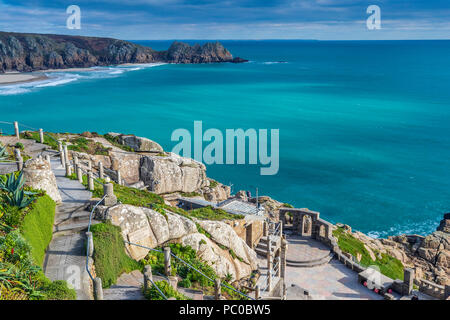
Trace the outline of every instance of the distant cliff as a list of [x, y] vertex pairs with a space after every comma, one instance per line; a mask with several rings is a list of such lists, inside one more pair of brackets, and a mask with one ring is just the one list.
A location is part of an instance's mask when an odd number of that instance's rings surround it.
[[207, 43], [202, 46], [197, 44], [193, 46], [180, 42], [174, 42], [167, 51], [156, 51], [150, 48], [126, 41], [108, 38], [87, 37], [60, 35], [11, 33], [0, 32], [0, 73], [11, 71], [28, 72], [49, 69], [58, 69], [114, 65], [126, 63], [150, 63], [154, 62], [185, 63], [245, 62], [246, 60], [239, 58], [233, 58], [232, 54], [218, 42], [214, 43]]

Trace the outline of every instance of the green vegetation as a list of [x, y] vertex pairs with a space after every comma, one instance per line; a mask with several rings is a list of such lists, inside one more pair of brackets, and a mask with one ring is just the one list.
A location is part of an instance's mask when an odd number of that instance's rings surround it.
[[[45, 133], [44, 136], [44, 144], [45, 144], [51, 147], [52, 149], [57, 150], [59, 148], [56, 135], [51, 133]], [[25, 132], [20, 134], [20, 138], [35, 140], [35, 141], [40, 143], [40, 137], [39, 132], [35, 132], [27, 131]]]
[[[52, 282], [44, 276], [41, 268], [46, 248], [52, 237], [53, 221], [55, 210], [55, 202], [43, 192], [24, 187], [24, 182], [20, 173], [13, 173], [7, 176], [0, 176], [0, 294], [0, 299], [19, 300], [53, 299], [57, 300], [77, 298], [74, 290], [68, 288], [65, 281]], [[7, 200], [19, 191], [23, 194], [32, 194], [34, 198], [29, 198], [29, 202], [25, 207], [21, 201], [15, 202]]]
[[134, 270], [143, 270], [143, 265], [129, 257], [126, 253], [120, 227], [115, 226], [108, 222], [95, 225], [91, 227], [94, 243], [94, 258], [97, 276], [101, 278], [103, 287], [107, 288], [114, 284], [119, 276], [124, 272], [128, 273]]
[[7, 150], [6, 146], [2, 146], [2, 144], [0, 144], [0, 161], [8, 160], [10, 155], [9, 154]]
[[381, 253], [381, 260], [378, 256], [380, 253], [377, 251], [372, 249], [377, 259], [374, 261], [372, 260], [368, 251], [364, 247], [364, 243], [357, 239], [342, 228], [338, 228], [333, 231], [333, 235], [338, 239], [338, 245], [343, 252], [349, 253], [356, 257], [357, 253], [361, 254], [361, 259], [360, 264], [365, 267], [372, 265], [379, 267], [381, 273], [388, 277], [392, 279], [399, 279], [403, 280], [403, 269], [404, 267], [401, 261], [387, 254]]
[[4, 176], [0, 176], [0, 190], [4, 191], [3, 196], [3, 200], [11, 206], [20, 208], [21, 209], [26, 207], [30, 204], [35, 200], [33, 192], [25, 191], [24, 188], [24, 183], [25, 183], [22, 172], [18, 173], [20, 174], [14, 173]]
[[[174, 289], [172, 286], [165, 281], [157, 281], [159, 282], [155, 282], [155, 284], [167, 298], [171, 298], [172, 297], [176, 298], [176, 300], [192, 300], [190, 299]], [[152, 286], [146, 291], [148, 292], [144, 292], [145, 297], [149, 300], [164, 300], [164, 299], [158, 290], [153, 286]]]
[[17, 148], [21, 150], [24, 150], [24, 146], [21, 142], [17, 142], [15, 145], [15, 148]]
[[232, 220], [243, 219], [244, 217], [243, 215], [239, 215], [231, 214], [221, 209], [217, 209], [210, 207], [212, 206], [207, 206], [207, 207], [196, 209], [189, 211], [189, 215], [196, 218], [200, 219], [209, 220]]
[[288, 208], [294, 208], [291, 204], [287, 203], [285, 203], [284, 202], [283, 207]]
[[125, 151], [130, 152], [134, 152], [134, 149], [128, 146], [123, 145], [119, 142], [119, 138], [108, 134], [105, 134], [103, 137], [113, 145], [119, 148], [120, 148]]
[[[210, 295], [214, 294], [214, 283], [206, 278], [177, 259], [171, 259], [172, 274], [173, 276], [177, 275], [183, 279], [179, 284], [182, 287], [202, 290], [205, 294]], [[197, 256], [195, 251], [189, 246], [183, 246], [180, 244], [169, 244], [171, 252], [194, 267], [199, 270], [208, 277], [215, 280], [218, 277], [213, 268], [204, 262]], [[161, 252], [150, 251], [146, 258], [142, 259], [142, 263], [146, 265], [151, 265], [153, 273], [164, 273], [164, 254]], [[223, 286], [222, 290], [225, 296], [229, 299], [244, 299], [244, 297], [230, 289]], [[231, 275], [223, 279], [228, 286], [232, 278]], [[162, 252], [163, 248], [156, 248]]]
[[82, 152], [95, 155], [108, 155], [111, 148], [107, 148], [103, 146], [100, 142], [96, 142], [92, 140], [89, 140], [84, 137], [78, 137], [70, 140], [71, 145], [68, 145], [68, 149], [73, 151]]
[[219, 183], [216, 181], [212, 179], [209, 179], [210, 183], [209, 187], [211, 188], [215, 188], [217, 187]]
[[32, 249], [31, 251], [34, 261], [37, 265], [42, 266], [44, 261], [45, 251], [52, 238], [53, 225], [55, 212], [55, 202], [47, 195], [38, 198], [35, 203], [32, 204], [29, 213], [24, 217], [23, 222], [20, 228], [23, 235], [30, 245]]
[[190, 193], [181, 192], [180, 195], [187, 198], [199, 196], [200, 196], [202, 195], [196, 192], [188, 192]]

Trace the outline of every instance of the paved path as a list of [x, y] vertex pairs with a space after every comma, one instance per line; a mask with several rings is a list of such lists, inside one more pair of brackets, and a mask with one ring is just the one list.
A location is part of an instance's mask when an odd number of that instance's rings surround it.
[[[288, 289], [288, 299], [296, 299], [296, 290], [290, 288], [293, 284], [309, 291], [311, 298], [317, 300], [335, 300], [339, 299], [346, 300], [351, 300], [355, 299], [362, 300], [381, 300], [384, 298], [359, 284], [357, 277], [357, 273], [349, 269], [336, 259], [332, 260], [320, 266], [306, 267], [300, 268], [287, 265], [286, 270], [286, 286]], [[297, 237], [298, 238], [288, 238], [288, 248], [287, 259], [303, 261], [309, 259], [316, 259], [330, 251], [322, 244], [314, 239]]]
[[65, 169], [61, 166], [59, 158], [52, 160], [52, 169], [56, 177], [57, 183], [62, 199], [62, 204], [57, 206], [54, 227], [53, 238], [47, 250], [44, 265], [44, 271], [47, 277], [52, 280], [65, 280], [77, 290], [77, 300], [87, 300], [91, 299], [89, 278], [85, 268], [86, 258], [84, 229], [88, 227], [89, 212], [85, 210], [91, 197], [91, 192], [87, 191], [78, 181], [65, 178]]
[[139, 271], [136, 270], [128, 274], [124, 273], [117, 279], [117, 283], [109, 288], [103, 290], [104, 300], [145, 300], [144, 296], [142, 292], [143, 280], [143, 274]]

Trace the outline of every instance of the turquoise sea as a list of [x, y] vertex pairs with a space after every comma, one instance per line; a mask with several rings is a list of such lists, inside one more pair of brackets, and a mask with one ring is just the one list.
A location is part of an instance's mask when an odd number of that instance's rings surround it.
[[[259, 188], [261, 194], [271, 196], [280, 201], [322, 212], [322, 217], [333, 222], [343, 222], [375, 236], [384, 236], [406, 232], [424, 234], [433, 231], [444, 213], [450, 210], [450, 41], [222, 41], [233, 54], [251, 60], [246, 64], [169, 65], [98, 68], [88, 72], [52, 73], [49, 80], [38, 83], [0, 87], [0, 120], [7, 121], [17, 120], [33, 127], [41, 127], [48, 131], [81, 132], [86, 130], [104, 133], [112, 131], [145, 136], [157, 141], [168, 151], [176, 144], [170, 141], [172, 131], [178, 128], [193, 130], [193, 121], [202, 120], [204, 128], [232, 129], [237, 128], [280, 129], [280, 170], [276, 176], [259, 176], [259, 166], [245, 165], [208, 165], [208, 175], [226, 184], [233, 183], [233, 191]], [[156, 49], [166, 49], [171, 43], [167, 41], [139, 41]]]

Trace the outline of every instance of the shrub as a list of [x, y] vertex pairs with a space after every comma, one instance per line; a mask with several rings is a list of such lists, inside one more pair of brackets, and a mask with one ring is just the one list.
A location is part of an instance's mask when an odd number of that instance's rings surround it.
[[[174, 297], [178, 300], [192, 300], [177, 291], [169, 284], [165, 281], [159, 281], [154, 283], [162, 292], [168, 298]], [[144, 294], [147, 299], [152, 300], [164, 300], [164, 298], [162, 297], [160, 292], [153, 286], [151, 286]]]
[[67, 282], [62, 280], [58, 280], [51, 282], [51, 281], [45, 286], [43, 288], [46, 300], [76, 300], [76, 290], [72, 289], [67, 286]]
[[95, 225], [91, 227], [94, 243], [94, 253], [93, 257], [95, 262], [97, 276], [101, 277], [103, 287], [107, 288], [114, 284], [119, 276], [124, 272], [130, 272], [134, 270], [142, 270], [142, 264], [134, 260], [128, 256], [125, 251], [125, 247], [121, 233], [120, 227], [115, 226], [108, 222]]
[[186, 279], [181, 280], [178, 284], [180, 287], [189, 288], [193, 285], [192, 284], [190, 280], [186, 278]]
[[21, 142], [17, 142], [15, 145], [15, 148], [17, 148], [21, 150], [24, 150], [24, 146]]

